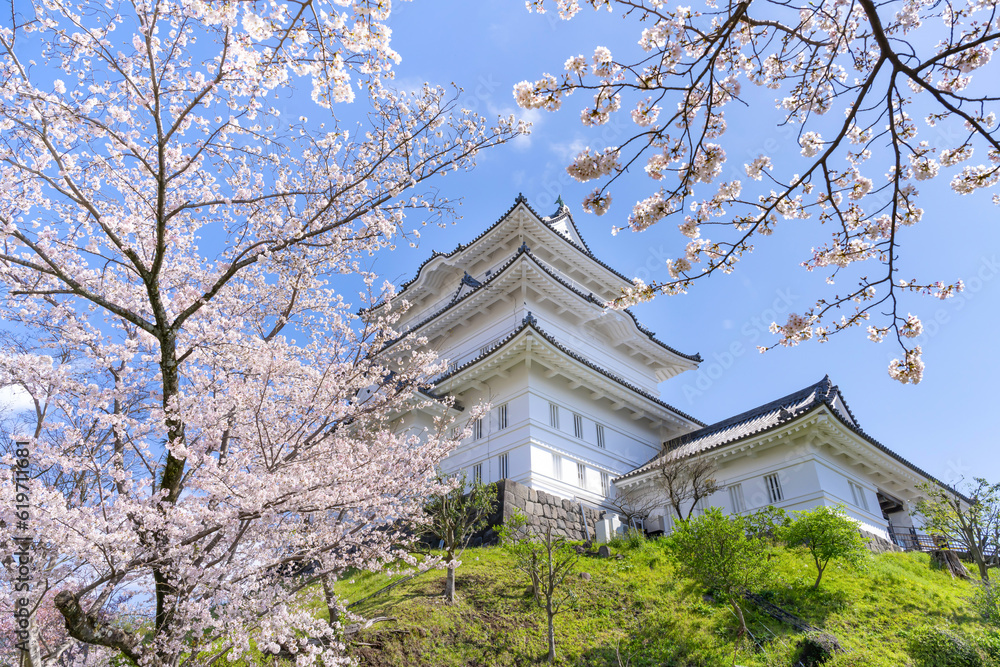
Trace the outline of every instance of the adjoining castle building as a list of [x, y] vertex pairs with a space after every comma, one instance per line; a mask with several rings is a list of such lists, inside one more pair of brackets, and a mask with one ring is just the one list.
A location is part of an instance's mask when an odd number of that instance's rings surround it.
[[[594, 256], [563, 205], [551, 216], [540, 216], [520, 194], [511, 208], [479, 236], [447, 253], [434, 252], [396, 297], [411, 304], [396, 327], [423, 337], [451, 364], [434, 382], [433, 393], [454, 396], [460, 406], [491, 402], [490, 414], [472, 425], [472, 434], [442, 463], [446, 473], [465, 469], [471, 477], [487, 482], [508, 479], [591, 508], [606, 506], [616, 489], [651, 483], [656, 462], [669, 451], [714, 459], [720, 490], [703, 504], [741, 513], [771, 504], [791, 510], [842, 503], [867, 531], [886, 537], [890, 526], [901, 532], [912, 526], [909, 511], [920, 496], [917, 485], [935, 479], [864, 433], [830, 379], [710, 426], [659, 399], [658, 384], [699, 366], [701, 356], [676, 350], [639, 324], [630, 311], [605, 308], [632, 281]], [[421, 409], [401, 417], [402, 427], [418, 430], [431, 426], [434, 409]], [[670, 530], [666, 507], [653, 520], [654, 527]]]

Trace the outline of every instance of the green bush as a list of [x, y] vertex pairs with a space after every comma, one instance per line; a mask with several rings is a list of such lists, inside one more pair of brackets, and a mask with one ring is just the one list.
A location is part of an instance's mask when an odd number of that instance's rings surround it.
[[911, 632], [907, 644], [907, 651], [914, 660], [917, 667], [983, 667], [983, 661], [974, 644], [966, 637], [947, 628], [928, 626], [923, 626]]
[[633, 550], [640, 549], [645, 545], [646, 538], [643, 532], [637, 529], [629, 529], [625, 531], [624, 540], [626, 548]]
[[984, 632], [976, 638], [976, 643], [983, 654], [992, 662], [991, 664], [1000, 667], [1000, 630], [989, 630]]
[[969, 601], [971, 608], [986, 622], [996, 626], [1000, 626], [1000, 584], [988, 582], [977, 583], [975, 592], [970, 596]]
[[609, 546], [616, 549], [620, 549], [632, 551], [642, 549], [646, 543], [646, 539], [643, 532], [634, 528], [626, 528], [623, 535], [615, 535], [609, 542]]
[[845, 514], [842, 506], [830, 507], [820, 505], [810, 510], [794, 512], [795, 520], [779, 528], [779, 535], [789, 547], [800, 547], [809, 552], [817, 568], [817, 576], [813, 588], [818, 589], [824, 573], [831, 560], [839, 560], [856, 567], [865, 566], [870, 558], [865, 539], [859, 534], [857, 523]]
[[803, 667], [815, 667], [825, 663], [842, 649], [836, 637], [828, 633], [820, 632], [809, 632], [798, 643], [795, 657], [797, 664]]

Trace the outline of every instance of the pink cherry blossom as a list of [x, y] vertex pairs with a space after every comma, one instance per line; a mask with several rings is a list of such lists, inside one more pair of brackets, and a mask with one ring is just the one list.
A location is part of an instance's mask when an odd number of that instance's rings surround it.
[[[295, 593], [314, 584], [329, 584], [346, 569], [410, 559], [396, 548], [410, 540], [425, 497], [438, 490], [435, 467], [456, 443], [455, 405], [426, 391], [443, 366], [414, 339], [394, 329], [404, 305], [362, 268], [369, 254], [394, 247], [411, 211], [449, 216], [452, 207], [428, 183], [446, 171], [472, 168], [479, 153], [526, 131], [513, 117], [491, 121], [459, 108], [454, 94], [430, 85], [406, 94], [389, 88], [398, 55], [390, 45], [390, 2], [317, 0], [307, 6], [228, 0], [152, 0], [128, 4], [42, 2], [19, 5], [19, 27], [0, 26], [0, 179], [0, 315], [9, 329], [0, 339], [0, 386], [19, 386], [36, 409], [10, 417], [4, 431], [22, 435], [31, 453], [31, 538], [40, 558], [37, 583], [49, 582], [35, 621], [33, 645], [52, 642], [53, 653], [34, 667], [54, 665], [65, 642], [97, 659], [155, 667], [240, 661], [251, 646], [294, 653], [298, 665], [343, 663], [341, 601], [329, 596], [330, 621], [294, 603]], [[336, 124], [341, 106], [363, 97], [368, 125], [346, 132]], [[358, 314], [356, 300], [333, 289], [333, 278], [357, 274], [362, 305], [383, 304]], [[26, 54], [62, 69], [58, 83], [23, 59]], [[0, 542], [9, 543], [15, 521], [3, 514]], [[296, 113], [282, 114], [274, 99], [296, 99]], [[12, 477], [3, 476], [0, 493], [13, 498]], [[49, 618], [56, 615], [66, 635], [53, 634]], [[117, 603], [124, 591], [135, 594], [128, 606]]]
[[[889, 2], [829, 0], [791, 5], [779, 2], [717, 4], [710, 0], [700, 7], [671, 6], [661, 0], [531, 0], [531, 11], [557, 5], [564, 19], [574, 18], [584, 6], [608, 11], [603, 21], [628, 21], [639, 37], [634, 48], [596, 49], [589, 72], [576, 65], [561, 80], [548, 76], [514, 89], [519, 104], [527, 108], [556, 108], [578, 89], [594, 96], [579, 112], [584, 126], [606, 125], [624, 108], [632, 121], [632, 135], [616, 140], [619, 169], [585, 170], [600, 182], [599, 193], [622, 177], [653, 180], [631, 208], [627, 228], [641, 233], [670, 218], [676, 224], [685, 251], [668, 263], [669, 278], [622, 297], [622, 301], [683, 292], [716, 272], [730, 273], [762, 237], [769, 237], [784, 220], [809, 221], [797, 226], [797, 234], [814, 230], [802, 267], [826, 272], [827, 284], [853, 284], [851, 290], [817, 295], [803, 329], [799, 320], [776, 326], [777, 339], [765, 349], [810, 338], [819, 341], [864, 323], [874, 341], [893, 331], [904, 357], [892, 377], [913, 384], [921, 378], [919, 357], [903, 343], [914, 330], [898, 312], [903, 300], [915, 295], [949, 296], [959, 289], [958, 279], [922, 279], [900, 288], [898, 272], [907, 264], [899, 232], [918, 233], [924, 213], [916, 184], [947, 178], [954, 193], [965, 196], [1000, 184], [1000, 137], [997, 126], [998, 101], [988, 85], [998, 77], [993, 54], [1000, 42], [994, 2], [976, 0], [943, 7], [933, 0], [893, 0]], [[731, 178], [729, 132], [736, 117], [739, 128], [757, 130], [761, 115], [742, 93], [747, 82], [773, 92], [777, 126], [800, 151], [759, 155], [743, 165], [750, 188]], [[714, 230], [712, 242], [699, 236], [707, 224]], [[971, 157], [986, 154], [977, 165]]]

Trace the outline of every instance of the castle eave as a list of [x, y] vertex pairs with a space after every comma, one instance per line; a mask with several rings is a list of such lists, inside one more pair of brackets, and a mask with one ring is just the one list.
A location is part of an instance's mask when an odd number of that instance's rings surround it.
[[522, 323], [507, 336], [469, 361], [444, 374], [434, 382], [438, 393], [455, 394], [468, 387], [474, 386], [495, 375], [501, 374], [522, 361], [541, 364], [551, 376], [560, 375], [578, 387], [585, 386], [591, 391], [593, 399], [608, 399], [615, 410], [628, 409], [633, 413], [632, 420], [647, 419], [656, 426], [667, 425], [683, 432], [703, 424], [700, 421], [672, 407], [654, 396], [571, 351], [537, 326], [537, 321], [529, 314]]

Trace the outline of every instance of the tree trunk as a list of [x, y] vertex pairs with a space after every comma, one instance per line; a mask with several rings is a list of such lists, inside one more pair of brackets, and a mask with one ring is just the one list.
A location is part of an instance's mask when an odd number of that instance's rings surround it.
[[448, 567], [447, 571], [444, 595], [448, 603], [454, 603], [455, 599], [455, 567]]
[[979, 570], [980, 577], [983, 583], [989, 583], [988, 566], [983, 552], [980, 546], [980, 542], [976, 540], [976, 535], [971, 526], [963, 530], [965, 541], [968, 547], [969, 554], [977, 566]]
[[339, 610], [336, 603], [336, 595], [333, 586], [333, 577], [327, 573], [321, 577], [325, 600], [327, 607], [330, 625], [332, 626], [339, 621]]
[[738, 602], [734, 599], [732, 599], [731, 604], [738, 619], [739, 623], [739, 631], [737, 641], [746, 635], [747, 629], [743, 612]]
[[980, 554], [980, 557], [976, 559], [976, 564], [977, 564], [982, 582], [987, 584], [990, 582], [988, 570], [988, 565]]
[[542, 605], [541, 594], [541, 589], [540, 580], [538, 576], [537, 569], [538, 568], [533, 566], [529, 574], [532, 581], [532, 591], [535, 602], [539, 605]]
[[741, 606], [736, 602], [736, 598], [730, 596], [730, 603], [738, 619], [740, 625], [737, 637], [733, 647], [733, 652], [732, 667], [736, 667], [737, 653], [741, 639], [747, 634], [747, 628]]
[[551, 664], [555, 662], [556, 656], [555, 642], [554, 625], [554, 614], [552, 611], [551, 599], [546, 604], [546, 609], [548, 620], [548, 662]]
[[953, 578], [957, 577], [968, 581], [971, 577], [965, 567], [961, 562], [956, 553], [952, 551], [943, 549], [938, 549], [931, 552], [932, 561], [942, 568], [947, 570]]
[[[184, 438], [184, 422], [173, 413], [175, 409], [174, 400], [180, 393], [180, 375], [176, 357], [176, 338], [174, 332], [168, 330], [160, 337], [162, 397], [162, 406], [166, 415], [165, 424], [167, 431], [167, 455], [159, 487], [164, 502], [173, 505], [179, 497], [186, 459], [180, 459], [175, 456], [172, 449], [173, 445], [182, 443]], [[167, 600], [176, 592], [168, 574], [161, 568], [154, 565], [153, 574], [156, 601], [155, 628], [158, 634], [166, 629], [170, 617]], [[159, 534], [154, 534], [152, 538], [158, 542], [163, 538], [163, 543], [156, 546], [163, 551], [167, 549], [166, 539]]]
[[22, 651], [20, 657], [22, 667], [42, 667], [41, 652], [39, 644], [39, 629], [36, 620], [38, 609], [35, 609], [30, 615], [28, 621], [29, 625], [28, 630], [28, 652]]

